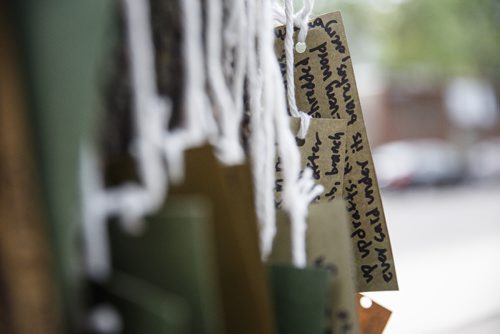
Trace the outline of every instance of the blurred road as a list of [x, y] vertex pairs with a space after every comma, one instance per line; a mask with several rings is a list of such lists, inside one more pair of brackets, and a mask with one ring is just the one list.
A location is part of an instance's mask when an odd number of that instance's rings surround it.
[[408, 334], [443, 333], [465, 334], [474, 333], [488, 334], [493, 333], [500, 333], [500, 185], [495, 187], [469, 187], [434, 189], [415, 189], [400, 193], [387, 192], [383, 194], [386, 216], [395, 258], [400, 288], [400, 292], [389, 292], [367, 293], [372, 299], [394, 311], [384, 333]]

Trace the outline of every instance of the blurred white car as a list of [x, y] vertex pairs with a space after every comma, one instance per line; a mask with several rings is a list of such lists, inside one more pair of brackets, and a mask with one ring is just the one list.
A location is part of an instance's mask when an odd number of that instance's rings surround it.
[[378, 147], [374, 151], [374, 161], [379, 183], [381, 188], [398, 189], [405, 188], [411, 186], [425, 185], [429, 186], [434, 185], [441, 185], [458, 183], [464, 179], [466, 175], [466, 157], [457, 146], [441, 140], [425, 139], [426, 140], [404, 141], [392, 142]]
[[482, 182], [500, 181], [500, 138], [490, 140], [481, 142], [473, 146], [469, 151], [467, 155], [467, 163], [469, 174], [472, 179]]

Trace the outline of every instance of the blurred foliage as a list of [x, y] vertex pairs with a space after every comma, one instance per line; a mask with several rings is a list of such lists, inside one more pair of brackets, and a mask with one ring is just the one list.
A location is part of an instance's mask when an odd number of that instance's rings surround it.
[[[392, 72], [415, 70], [431, 73], [439, 77], [469, 75], [477, 75], [497, 82], [500, 78], [500, 0], [316, 0], [315, 14], [336, 10], [341, 10], [347, 26], [348, 34], [354, 37], [350, 41], [357, 49], [362, 51], [371, 61], [376, 61]], [[374, 50], [364, 50], [359, 41], [366, 47]], [[301, 1], [297, 1], [298, 7]]]

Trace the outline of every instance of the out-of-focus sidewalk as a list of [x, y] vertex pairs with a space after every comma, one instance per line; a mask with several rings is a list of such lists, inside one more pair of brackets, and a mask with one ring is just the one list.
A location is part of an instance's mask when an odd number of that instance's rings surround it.
[[367, 294], [375, 300], [394, 311], [385, 333], [409, 334], [442, 333], [500, 333], [500, 185], [495, 187], [469, 187], [434, 189], [417, 189], [399, 193], [383, 193], [384, 203], [393, 248], [400, 287], [400, 292], [384, 292]]

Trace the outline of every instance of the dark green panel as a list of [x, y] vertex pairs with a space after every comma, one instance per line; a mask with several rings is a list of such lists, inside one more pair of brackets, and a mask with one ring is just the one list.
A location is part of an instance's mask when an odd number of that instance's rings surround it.
[[326, 312], [328, 308], [329, 282], [329, 272], [322, 269], [305, 268], [301, 269], [288, 265], [269, 265], [269, 271], [277, 326], [279, 334], [323, 334], [327, 326], [330, 316]]
[[144, 231], [138, 235], [131, 235], [123, 231], [118, 224], [110, 224], [110, 233], [112, 260], [114, 269], [134, 276], [156, 286], [161, 289], [175, 294], [183, 298], [187, 301], [192, 312], [193, 333], [221, 333], [219, 292], [217, 291], [213, 243], [214, 239], [211, 220], [211, 204], [199, 197], [187, 196], [181, 197], [169, 198], [166, 207], [154, 217], [147, 219]]
[[166, 292], [148, 283], [134, 277], [121, 273], [115, 273], [106, 290], [109, 300], [120, 315], [122, 326], [121, 334], [188, 334], [190, 325], [190, 312], [189, 307], [185, 300], [175, 295]]

